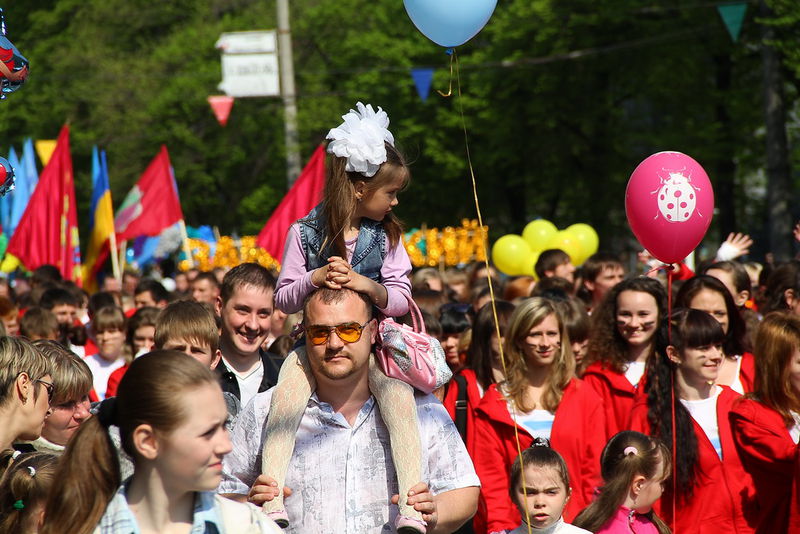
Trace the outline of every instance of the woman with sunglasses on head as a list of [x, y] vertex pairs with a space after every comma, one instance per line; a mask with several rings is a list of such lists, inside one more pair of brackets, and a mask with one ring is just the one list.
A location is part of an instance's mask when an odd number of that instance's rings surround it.
[[518, 454], [517, 436], [522, 449], [529, 447], [535, 438], [547, 438], [565, 460], [572, 487], [571, 497], [564, 511], [564, 521], [571, 522], [578, 512], [590, 503], [601, 480], [599, 459], [606, 441], [604, 431], [604, 414], [600, 398], [589, 385], [575, 377], [575, 364], [565, 326], [553, 301], [534, 296], [516, 307], [511, 317], [503, 346], [508, 374], [505, 381], [490, 386], [477, 408], [475, 431], [481, 443], [474, 448], [474, 464], [481, 483], [481, 497], [475, 523], [477, 531], [490, 533], [516, 529], [521, 522], [521, 517], [510, 496], [511, 483], [509, 471]]
[[665, 316], [667, 307], [667, 294], [661, 283], [653, 278], [641, 276], [624, 280], [611, 289], [591, 317], [590, 337], [582, 377], [602, 398], [605, 411], [606, 439], [628, 428], [630, 415], [636, 396], [641, 395], [646, 368], [655, 351], [656, 337], [659, 325]]
[[16, 441], [31, 441], [37, 439], [41, 434], [45, 419], [50, 414], [50, 401], [54, 388], [51, 376], [51, 362], [25, 338], [0, 337], [0, 422], [0, 450], [10, 448]]
[[[393, 317], [405, 315], [409, 311], [411, 262], [402, 242], [402, 227], [393, 210], [398, 204], [398, 194], [409, 182], [410, 174], [402, 154], [395, 147], [386, 112], [360, 103], [342, 118], [346, 121], [328, 133], [330, 158], [322, 203], [290, 227], [275, 296], [275, 305], [286, 313], [294, 313], [300, 310], [307, 296], [319, 286], [334, 289], [347, 288], [366, 295], [381, 314]], [[316, 386], [303, 347], [298, 347], [284, 362], [271, 401], [263, 452], [263, 472], [283, 487], [298, 428], [307, 402]], [[406, 495], [421, 478], [422, 454], [413, 388], [404, 382], [386, 377], [378, 367], [370, 367], [370, 383], [375, 386], [372, 390], [390, 434], [392, 458], [396, 468], [400, 495]], [[395, 528], [402, 532], [425, 534], [427, 526], [421, 513], [401, 498]], [[264, 504], [264, 510], [282, 526], [288, 526], [288, 517], [281, 494]], [[336, 329], [342, 339], [351, 334], [349, 329]]]
[[740, 394], [752, 391], [755, 368], [755, 361], [753, 355], [747, 351], [745, 323], [729, 291], [721, 280], [711, 275], [698, 275], [684, 282], [676, 296], [675, 303], [676, 308], [691, 308], [707, 312], [719, 322], [725, 335], [722, 345], [724, 357], [721, 363], [716, 384], [728, 386]]

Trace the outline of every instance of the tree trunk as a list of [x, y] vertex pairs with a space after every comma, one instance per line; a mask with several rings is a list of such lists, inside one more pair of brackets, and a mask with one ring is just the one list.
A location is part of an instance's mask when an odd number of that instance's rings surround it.
[[[784, 261], [792, 258], [792, 218], [789, 203], [792, 198], [792, 187], [786, 127], [786, 115], [779, 54], [769, 43], [775, 39], [774, 29], [769, 25], [762, 25], [762, 52], [764, 87], [764, 105], [766, 132], [766, 153], [767, 195], [769, 247], [776, 261]], [[763, 19], [772, 17], [773, 13], [764, 0], [760, 0], [760, 15]]]
[[714, 175], [716, 205], [719, 210], [718, 223], [722, 241], [731, 232], [740, 231], [737, 227], [735, 204], [735, 182], [736, 164], [734, 159], [735, 147], [734, 137], [732, 131], [733, 127], [727, 104], [731, 83], [732, 60], [730, 54], [721, 54], [714, 57], [716, 79], [717, 101], [715, 112], [717, 121], [720, 126], [718, 158], [715, 164], [715, 177]]

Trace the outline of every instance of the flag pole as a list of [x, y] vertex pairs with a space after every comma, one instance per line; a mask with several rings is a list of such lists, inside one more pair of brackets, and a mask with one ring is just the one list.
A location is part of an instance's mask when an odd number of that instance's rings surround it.
[[194, 267], [195, 263], [192, 256], [191, 251], [188, 240], [188, 235], [184, 219], [179, 219], [179, 226], [182, 238], [183, 246], [183, 250], [186, 256], [186, 258], [192, 267]]
[[120, 274], [124, 273], [126, 266], [126, 258], [127, 240], [123, 240], [120, 247], [119, 252], [119, 264]]
[[111, 230], [113, 231], [109, 234], [109, 245], [111, 250], [111, 254], [112, 270], [114, 278], [121, 281], [121, 275], [119, 259], [116, 238], [115, 231]]

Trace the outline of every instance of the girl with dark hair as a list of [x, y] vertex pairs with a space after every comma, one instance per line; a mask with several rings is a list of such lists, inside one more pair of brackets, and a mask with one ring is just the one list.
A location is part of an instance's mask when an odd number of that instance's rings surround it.
[[442, 332], [439, 338], [443, 349], [445, 353], [445, 357], [448, 365], [453, 372], [459, 371], [464, 365], [464, 356], [459, 349], [462, 344], [461, 341], [462, 336], [470, 329], [470, 321], [466, 312], [470, 306], [463, 304], [447, 303], [441, 307], [439, 318], [439, 322], [441, 326]]
[[575, 518], [574, 525], [598, 534], [669, 534], [670, 530], [653, 510], [653, 505], [661, 496], [664, 483], [670, 473], [670, 458], [668, 449], [658, 441], [638, 432], [624, 431], [613, 436], [603, 450], [600, 461], [604, 484], [600, 490], [598, 497]]
[[475, 422], [475, 432], [480, 438], [480, 444], [474, 448], [473, 459], [482, 484], [480, 504], [475, 523], [477, 532], [492, 532], [516, 528], [521, 522], [520, 514], [509, 497], [510, 486], [509, 469], [518, 455], [517, 438], [521, 447], [526, 448], [538, 437], [549, 439], [554, 447], [565, 459], [573, 489], [571, 497], [564, 510], [564, 519], [568, 522], [593, 499], [595, 489], [600, 482], [598, 459], [605, 441], [604, 433], [596, 430], [604, 428], [602, 401], [590, 387], [575, 376], [575, 364], [565, 327], [554, 303], [545, 299], [534, 297], [520, 304], [513, 312], [505, 338], [504, 349], [508, 373], [505, 381], [490, 387], [478, 406]]
[[715, 277], [708, 275], [698, 275], [683, 283], [675, 299], [676, 308], [690, 308], [707, 312], [719, 322], [725, 335], [722, 345], [724, 357], [721, 363], [716, 384], [728, 386], [741, 395], [752, 390], [756, 363], [745, 342], [746, 334], [746, 326], [733, 299], [723, 283]]
[[624, 280], [612, 288], [592, 315], [588, 350], [584, 365], [583, 380], [595, 389], [602, 398], [605, 411], [606, 437], [610, 437], [621, 431], [629, 428], [630, 412], [636, 397], [642, 393], [641, 388], [646, 368], [654, 353], [659, 325], [666, 315], [667, 301], [666, 292], [660, 282], [652, 278], [641, 276]]
[[743, 464], [753, 480], [758, 507], [752, 518], [756, 533], [800, 532], [800, 503], [797, 499], [796, 489], [800, 483], [800, 366], [800, 316], [787, 312], [774, 312], [764, 318], [755, 336], [756, 369], [754, 390], [734, 406], [730, 416], [733, 433]]
[[[703, 532], [706, 526], [724, 532], [753, 532], [744, 516], [752, 507], [752, 485], [741, 463], [731, 433], [729, 413], [740, 395], [728, 387], [715, 384], [723, 358], [722, 347], [725, 335], [718, 321], [704, 311], [682, 308], [675, 311], [670, 319], [670, 343], [659, 345], [657, 353], [648, 367], [645, 389], [646, 397], [640, 397], [632, 409], [631, 428], [653, 436], [675, 450], [675, 484], [667, 485], [665, 496], [656, 506], [656, 511], [674, 529], [680, 532]], [[678, 515], [673, 517], [673, 497]]]
[[571, 495], [571, 490], [567, 466], [560, 454], [550, 447], [549, 439], [536, 438], [530, 447], [524, 450], [512, 465], [510, 475], [510, 486], [511, 498], [518, 509], [523, 521], [520, 526], [508, 534], [544, 533], [553, 534], [589, 534], [587, 531], [564, 522], [562, 513]]
[[458, 422], [457, 404], [460, 396], [465, 400], [464, 428], [459, 428], [471, 458], [478, 440], [474, 428], [475, 411], [482, 397], [492, 384], [505, 379], [499, 352], [499, 348], [505, 334], [509, 318], [514, 310], [514, 305], [507, 301], [499, 300], [495, 302], [500, 331], [500, 339], [497, 337], [491, 303], [484, 305], [478, 313], [473, 326], [471, 339], [466, 355], [465, 368], [456, 374], [448, 385], [443, 404], [454, 421]]
[[[251, 505], [234, 502], [216, 495], [215, 490], [221, 478], [223, 456], [232, 450], [225, 424], [228, 414], [218, 381], [211, 371], [189, 356], [175, 351], [154, 351], [134, 361], [120, 383], [117, 397], [103, 403], [97, 416], [86, 421], [74, 436], [57, 469], [55, 478], [59, 483], [59, 491], [51, 493], [48, 499], [42, 534], [61, 534], [67, 524], [71, 534], [110, 534], [120, 532], [173, 532], [177, 531], [228, 532], [236, 525], [256, 533], [280, 533], [278, 527]], [[115, 449], [109, 437], [109, 425], [119, 426], [123, 449], [134, 459], [135, 473], [122, 486]]]
[[792, 260], [775, 268], [769, 275], [767, 279], [764, 304], [759, 310], [764, 314], [774, 311], [789, 311], [796, 314], [800, 314], [800, 261], [796, 260]]

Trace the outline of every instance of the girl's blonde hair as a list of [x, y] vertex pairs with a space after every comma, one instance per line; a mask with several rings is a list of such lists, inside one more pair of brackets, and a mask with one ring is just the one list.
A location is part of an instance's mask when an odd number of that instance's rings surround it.
[[[603, 527], [617, 512], [624, 502], [635, 477], [640, 475], [649, 480], [666, 480], [671, 471], [671, 467], [669, 451], [661, 442], [635, 431], [623, 431], [612, 437], [603, 450], [601, 457], [601, 472], [604, 484], [595, 500], [579, 514], [573, 522], [575, 526], [594, 532]], [[670, 528], [651, 510], [646, 515], [655, 525], [660, 534], [670, 534]]]
[[[387, 159], [373, 177], [367, 177], [357, 172], [349, 172], [345, 170], [347, 159], [343, 157], [332, 157], [329, 162], [323, 196], [321, 217], [324, 227], [325, 236], [320, 250], [330, 249], [335, 255], [347, 258], [344, 236], [344, 232], [357, 208], [356, 183], [360, 181], [365, 183], [367, 196], [399, 178], [405, 188], [411, 179], [404, 158], [396, 148], [388, 143], [384, 143], [387, 155]], [[390, 211], [381, 222], [389, 240], [390, 247], [394, 247], [399, 243], [402, 236], [403, 229], [401, 221]]]
[[21, 455], [15, 460], [5, 472], [0, 480], [0, 533], [18, 533], [31, 532], [31, 523], [36, 519], [32, 516], [40, 510], [39, 505], [44, 505], [53, 483], [58, 458], [50, 454], [39, 452], [34, 452]]
[[504, 352], [507, 363], [507, 374], [504, 391], [520, 411], [528, 412], [536, 408], [529, 403], [526, 394], [528, 385], [527, 362], [521, 346], [531, 329], [538, 325], [550, 315], [554, 315], [557, 319], [560, 336], [560, 345], [550, 371], [540, 402], [543, 408], [554, 413], [561, 400], [564, 390], [575, 374], [575, 362], [566, 328], [555, 304], [550, 300], [534, 296], [520, 304], [511, 315], [504, 343]]

